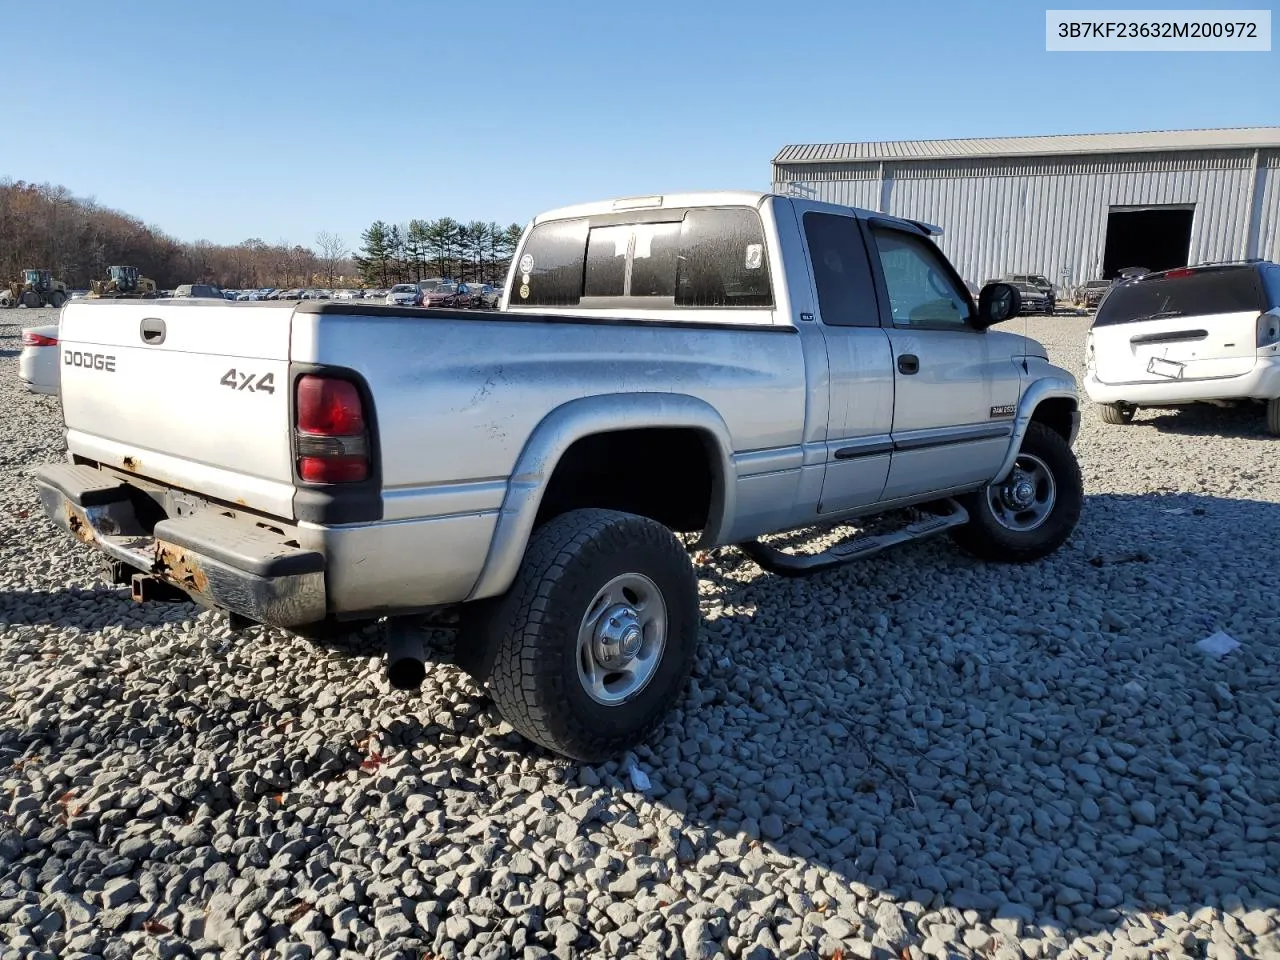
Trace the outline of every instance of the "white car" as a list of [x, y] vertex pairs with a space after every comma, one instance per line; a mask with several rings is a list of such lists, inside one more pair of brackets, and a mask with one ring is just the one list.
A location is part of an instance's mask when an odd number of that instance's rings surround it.
[[417, 284], [395, 284], [387, 293], [385, 299], [385, 305], [414, 306], [420, 305], [422, 301], [422, 294]]
[[22, 349], [19, 358], [19, 377], [32, 392], [57, 396], [59, 390], [59, 368], [58, 325], [53, 324], [21, 329]]
[[1104, 423], [1129, 424], [1140, 407], [1177, 407], [1199, 402], [1258, 402], [1266, 404], [1268, 432], [1280, 435], [1280, 264], [1257, 260], [1180, 268], [1138, 277], [1117, 284], [1103, 299], [1086, 341], [1086, 373], [1084, 387], [1090, 399], [1099, 405]]

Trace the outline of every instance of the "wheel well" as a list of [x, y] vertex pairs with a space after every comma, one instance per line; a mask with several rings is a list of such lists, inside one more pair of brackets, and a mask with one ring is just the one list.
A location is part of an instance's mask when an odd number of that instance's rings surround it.
[[1032, 413], [1032, 421], [1041, 423], [1060, 435], [1063, 439], [1069, 442], [1071, 438], [1072, 422], [1072, 417], [1077, 408], [1076, 402], [1066, 397], [1050, 397], [1040, 402]]
[[708, 522], [714, 487], [711, 439], [695, 428], [645, 428], [588, 435], [574, 442], [557, 463], [539, 508], [534, 526], [539, 526], [570, 510], [582, 508], [605, 508], [646, 516], [682, 533], [702, 530]]

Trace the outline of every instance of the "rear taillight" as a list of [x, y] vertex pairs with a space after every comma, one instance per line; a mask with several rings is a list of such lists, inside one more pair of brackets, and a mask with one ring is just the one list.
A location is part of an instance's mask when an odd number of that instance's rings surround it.
[[1168, 270], [1164, 275], [1166, 279], [1184, 278], [1192, 275], [1194, 271], [1184, 268]]
[[36, 333], [24, 331], [21, 337], [21, 342], [23, 346], [55, 346], [59, 343], [56, 338], [43, 335]]
[[318, 483], [348, 483], [366, 480], [370, 472], [368, 435], [361, 397], [356, 387], [350, 381], [315, 375], [304, 375], [298, 379], [296, 387], [295, 440], [298, 474], [304, 481]]
[[1258, 349], [1280, 343], [1280, 316], [1270, 313], [1263, 313], [1258, 317], [1256, 329], [1256, 345]]

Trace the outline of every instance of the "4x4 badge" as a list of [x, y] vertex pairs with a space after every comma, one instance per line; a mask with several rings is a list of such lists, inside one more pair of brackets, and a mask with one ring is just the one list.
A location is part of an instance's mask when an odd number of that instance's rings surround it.
[[1015, 412], [1015, 405], [999, 405], [991, 407], [990, 413], [990, 418], [1012, 417]]

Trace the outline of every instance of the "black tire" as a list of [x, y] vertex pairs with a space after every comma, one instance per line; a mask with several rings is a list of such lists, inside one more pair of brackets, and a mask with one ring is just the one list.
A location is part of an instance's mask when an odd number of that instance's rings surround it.
[[1033, 529], [1018, 530], [1009, 528], [997, 518], [991, 497], [999, 495], [991, 487], [959, 499], [970, 515], [969, 523], [953, 531], [952, 538], [962, 549], [985, 561], [1024, 563], [1038, 560], [1056, 551], [1071, 535], [1079, 519], [1083, 500], [1082, 478], [1077, 460], [1066, 440], [1045, 425], [1033, 421], [1026, 432], [1019, 452], [1020, 464], [1025, 454], [1038, 460], [1052, 477], [1054, 488], [1053, 498], [1041, 523]]
[[1267, 402], [1267, 429], [1270, 434], [1275, 435], [1280, 435], [1280, 398], [1273, 398]]
[[1113, 403], [1111, 404], [1099, 404], [1098, 409], [1101, 420], [1105, 423], [1113, 425], [1126, 425], [1133, 422], [1138, 408], [1127, 404]]
[[28, 309], [35, 309], [43, 306], [43, 300], [40, 294], [33, 291], [27, 291], [22, 295], [21, 302], [26, 305]]
[[54, 291], [49, 298], [49, 305], [57, 310], [59, 308], [65, 303], [66, 297], [61, 291]]
[[[697, 582], [689, 557], [673, 533], [654, 520], [615, 511], [585, 508], [558, 516], [533, 534], [513, 585], [472, 623], [484, 623], [491, 653], [475, 657], [479, 661], [492, 660], [487, 683], [501, 715], [524, 737], [566, 757], [591, 762], [607, 759], [645, 739], [663, 719], [682, 692], [692, 668], [700, 623]], [[579, 632], [602, 591], [621, 577], [641, 578], [653, 587], [665, 608], [665, 642], [643, 684], [614, 705], [602, 703], [589, 694], [580, 663]], [[645, 645], [656, 635], [644, 626]], [[602, 671], [605, 677], [626, 675]]]

